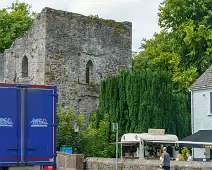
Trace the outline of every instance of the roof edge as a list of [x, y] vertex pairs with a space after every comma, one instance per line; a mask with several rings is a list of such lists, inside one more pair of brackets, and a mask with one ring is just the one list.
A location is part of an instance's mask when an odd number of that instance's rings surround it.
[[197, 86], [189, 88], [189, 91], [194, 91], [203, 90], [212, 89], [212, 85], [208, 85], [210, 86]]

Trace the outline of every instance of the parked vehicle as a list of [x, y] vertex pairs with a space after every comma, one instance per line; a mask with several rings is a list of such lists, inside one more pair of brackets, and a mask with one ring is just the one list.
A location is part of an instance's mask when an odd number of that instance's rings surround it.
[[58, 97], [57, 90], [56, 86], [52, 86], [20, 84], [6, 84], [0, 83], [0, 133], [1, 136], [0, 141], [0, 169], [3, 167], [41, 166], [52, 166], [56, 168], [56, 148], [57, 126], [57, 121], [56, 117], [57, 113], [57, 107]]

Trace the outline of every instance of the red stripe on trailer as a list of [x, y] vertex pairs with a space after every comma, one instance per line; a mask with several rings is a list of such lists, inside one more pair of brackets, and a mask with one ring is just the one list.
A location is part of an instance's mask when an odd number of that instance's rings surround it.
[[30, 158], [26, 159], [26, 158], [23, 160], [29, 160], [38, 161], [42, 161], [40, 160], [44, 161], [48, 161], [52, 158]]
[[[43, 89], [41, 88], [48, 89], [54, 89], [54, 86], [49, 86], [51, 85], [47, 86], [49, 85], [37, 85], [25, 84], [30, 86], [26, 87], [29, 88], [39, 88]], [[5, 87], [16, 87], [18, 85], [25, 85], [23, 84], [16, 84], [4, 83], [0, 83], [0, 86]]]
[[18, 160], [18, 158], [0, 158], [0, 160]]
[[28, 89], [29, 88], [35, 88], [48, 89], [53, 89], [53, 87], [52, 86], [40, 85], [29, 85]]
[[0, 86], [5, 87], [16, 87], [16, 84], [3, 83], [0, 83]]

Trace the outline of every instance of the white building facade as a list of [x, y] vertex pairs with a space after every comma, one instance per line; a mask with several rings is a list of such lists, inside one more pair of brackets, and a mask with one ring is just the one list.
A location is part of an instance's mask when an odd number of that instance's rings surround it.
[[[208, 70], [199, 77], [190, 88], [191, 94], [191, 115], [192, 131], [192, 135], [200, 130], [212, 130], [212, 65]], [[212, 158], [212, 150], [207, 148], [197, 148], [193, 149], [193, 156], [195, 160], [211, 160]]]

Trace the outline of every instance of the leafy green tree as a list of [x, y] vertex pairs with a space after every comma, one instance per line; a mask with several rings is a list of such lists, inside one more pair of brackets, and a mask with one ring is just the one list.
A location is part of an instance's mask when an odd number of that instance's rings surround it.
[[86, 129], [85, 118], [83, 113], [82, 113], [79, 115], [78, 115], [71, 109], [64, 111], [66, 110], [59, 109], [58, 116], [58, 150], [63, 145], [71, 146], [73, 147], [73, 151], [76, 149], [75, 136], [74, 128], [75, 120], [78, 121], [80, 131], [79, 132], [79, 148], [79, 152], [82, 152], [82, 146], [84, 145], [83, 142], [83, 134]]
[[28, 4], [24, 3], [21, 3], [17, 1], [13, 3], [12, 2], [12, 6], [4, 9], [0, 10], [0, 53], [3, 53], [5, 49], [11, 48], [10, 47], [15, 39], [20, 37], [24, 35], [26, 31], [30, 29], [32, 27], [35, 16], [35, 13], [30, 11], [32, 9], [31, 8]]
[[160, 11], [159, 15], [160, 19], [159, 21], [161, 28], [166, 29], [166, 30], [171, 29], [173, 34], [174, 34], [179, 43], [182, 49], [181, 49], [183, 60], [183, 64], [188, 67], [188, 66], [192, 66], [196, 68], [198, 73], [201, 74], [209, 67], [212, 61], [211, 57], [212, 49], [212, 36], [211, 38], [212, 32], [212, 26], [211, 28], [212, 20], [212, 5], [211, 0], [165, 0], [160, 7]]
[[58, 118], [58, 151], [62, 145], [72, 146], [74, 152], [76, 148], [74, 126], [74, 121], [77, 120], [79, 124], [78, 141], [79, 141], [77, 149], [79, 153], [82, 153], [86, 155], [84, 156], [95, 157], [114, 157], [115, 153], [115, 146], [114, 144], [115, 138], [114, 134], [110, 132], [110, 123], [108, 117], [108, 115], [104, 115], [104, 119], [100, 121], [98, 129], [97, 127], [96, 114], [91, 115], [90, 121], [88, 127], [85, 123], [85, 118], [83, 113], [77, 114], [72, 110], [74, 109], [65, 110], [59, 109]]
[[203, 25], [210, 25], [212, 22], [212, 17], [211, 12], [212, 7], [211, 0], [164, 0], [164, 2], [160, 4], [159, 13], [159, 23], [162, 28], [168, 28], [166, 29], [172, 28], [172, 30], [178, 30], [180, 26], [184, 23], [189, 23], [191, 20], [194, 21], [194, 25], [198, 26]]
[[115, 139], [115, 135], [111, 133], [111, 124], [109, 121], [107, 113], [104, 117], [104, 119], [100, 121], [99, 127], [100, 128], [96, 129], [96, 115], [93, 115], [92, 121], [91, 121], [87, 130], [85, 131], [84, 136], [86, 142], [84, 150], [84, 153], [88, 156], [93, 157], [91, 156], [98, 157], [114, 157], [115, 155], [115, 145], [114, 143]]
[[211, 0], [164, 0], [159, 9], [159, 24], [162, 30], [160, 33], [154, 35], [154, 38], [149, 40], [143, 40], [141, 47], [142, 51], [138, 56], [134, 57], [134, 69], [148, 68], [152, 70], [159, 70], [159, 69], [171, 71], [173, 75], [173, 82], [177, 85], [176, 89], [183, 91], [187, 91], [188, 88], [196, 79], [199, 76], [212, 64], [212, 21], [212, 5]]

